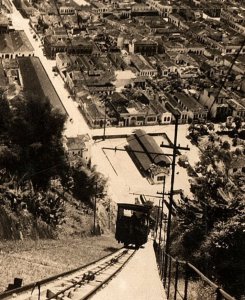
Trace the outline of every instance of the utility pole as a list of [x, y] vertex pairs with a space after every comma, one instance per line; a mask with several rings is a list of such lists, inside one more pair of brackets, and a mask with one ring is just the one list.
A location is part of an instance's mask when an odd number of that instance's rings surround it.
[[103, 140], [105, 140], [105, 136], [106, 124], [106, 100], [104, 100], [104, 119], [103, 134]]
[[106, 126], [106, 105], [107, 101], [110, 101], [110, 98], [107, 99], [106, 95], [104, 98], [104, 119], [103, 134], [103, 140], [105, 140], [105, 136]]
[[224, 88], [228, 78], [231, 72], [234, 65], [245, 45], [245, 38], [244, 38], [241, 45], [233, 59], [228, 70], [224, 79], [220, 85], [220, 86], [214, 100], [213, 101], [209, 109], [209, 113], [211, 113], [211, 110], [213, 106], [218, 100], [218, 98], [223, 88]]
[[[166, 254], [170, 254], [170, 240], [171, 226], [172, 216], [173, 202], [174, 188], [175, 172], [176, 158], [177, 154], [177, 150], [189, 150], [189, 148], [187, 147], [183, 147], [177, 146], [177, 139], [178, 129], [179, 115], [175, 115], [175, 123], [174, 142], [172, 147], [173, 149], [172, 172], [171, 177], [171, 183], [169, 199], [169, 207], [167, 223], [167, 230], [165, 248], [165, 257], [164, 262], [165, 260], [164, 269], [164, 280], [166, 280], [167, 271], [168, 265], [168, 255]], [[161, 147], [166, 147], [163, 145], [161, 145]]]
[[157, 235], [159, 223], [159, 219], [160, 209], [160, 204], [161, 198], [159, 198], [158, 208], [157, 215], [156, 229], [155, 234], [155, 240], [157, 240]]
[[109, 208], [108, 206], [109, 212], [108, 211], [109, 215], [109, 231], [111, 228], [111, 209], [110, 204], [111, 206], [110, 198], [109, 200]]
[[96, 189], [94, 199], [94, 218], [93, 231], [94, 236], [96, 233], [96, 217], [97, 203], [97, 181], [96, 184]]
[[160, 222], [160, 226], [159, 241], [159, 251], [160, 249], [161, 243], [162, 229], [163, 213], [164, 200], [165, 184], [166, 178], [164, 175], [163, 181], [163, 185], [162, 200], [161, 207]]

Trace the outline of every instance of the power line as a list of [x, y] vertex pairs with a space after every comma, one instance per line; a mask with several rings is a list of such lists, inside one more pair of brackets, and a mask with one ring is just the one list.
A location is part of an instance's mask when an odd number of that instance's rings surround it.
[[60, 18], [61, 24], [62, 22], [63, 28], [64, 28], [66, 32], [67, 38], [69, 41], [71, 46], [73, 46], [72, 41], [72, 40], [69, 35], [68, 32], [68, 31], [65, 24], [64, 23], [63, 19], [60, 13], [59, 8], [57, 4], [56, 0], [53, 0], [53, 2], [57, 11], [58, 15]]
[[65, 165], [65, 162], [57, 164], [45, 169], [39, 170], [41, 171], [34, 172], [28, 175], [28, 172], [24, 174], [24, 175], [20, 180], [18, 183], [18, 184], [23, 181], [24, 178], [26, 177], [30, 178], [38, 174], [43, 173], [44, 173], [49, 170], [56, 168], [58, 166]]
[[233, 60], [228, 70], [224, 79], [220, 85], [219, 89], [209, 109], [209, 113], [210, 113], [213, 106], [218, 100], [218, 98], [221, 92], [224, 87], [229, 76], [235, 63], [241, 52], [245, 44], [245, 39], [243, 39], [243, 41]]

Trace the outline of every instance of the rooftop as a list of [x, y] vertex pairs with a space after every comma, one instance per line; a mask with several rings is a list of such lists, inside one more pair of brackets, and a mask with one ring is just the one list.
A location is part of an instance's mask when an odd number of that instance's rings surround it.
[[27, 51], [28, 52], [34, 51], [34, 49], [31, 44], [24, 31], [22, 30], [18, 31], [12, 31], [7, 34], [0, 34], [0, 52], [5, 53], [23, 52]]
[[66, 138], [67, 140], [66, 144], [68, 148], [68, 150], [81, 150], [87, 147], [85, 143], [89, 141], [89, 137], [86, 133], [86, 135], [79, 135], [76, 137], [68, 137]]
[[204, 107], [191, 96], [187, 95], [183, 93], [175, 93], [174, 96], [175, 99], [179, 101], [186, 107], [190, 110], [197, 111], [203, 111], [204, 109]]

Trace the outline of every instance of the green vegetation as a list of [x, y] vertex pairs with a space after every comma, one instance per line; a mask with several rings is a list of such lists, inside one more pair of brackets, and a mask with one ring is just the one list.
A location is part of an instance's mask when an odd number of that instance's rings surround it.
[[91, 195], [95, 195], [100, 198], [104, 198], [107, 183], [107, 179], [100, 173], [96, 172], [96, 167], [94, 166], [90, 168], [88, 168], [84, 162], [80, 159], [81, 160], [77, 160], [75, 164], [71, 167], [71, 174], [73, 181], [73, 186], [72, 190], [75, 197], [79, 199], [81, 199], [85, 202], [89, 203], [90, 201]]
[[[47, 98], [37, 97], [28, 93], [25, 97], [13, 99], [10, 106], [8, 102], [4, 99], [0, 100], [0, 136], [1, 140], [0, 151], [0, 204], [3, 204], [4, 211], [9, 217], [7, 222], [11, 228], [11, 221], [14, 225], [12, 231], [0, 232], [0, 238], [9, 239], [17, 239], [27, 235], [32, 238], [38, 237], [54, 237], [54, 234], [42, 234], [41, 229], [45, 224], [54, 229], [59, 225], [63, 224], [66, 214], [64, 202], [72, 200], [72, 195], [79, 201], [92, 207], [92, 199], [96, 193], [97, 198], [103, 198], [105, 193], [106, 185], [106, 181], [104, 177], [93, 168], [89, 168], [86, 163], [80, 160], [70, 162], [63, 147], [62, 138], [66, 117], [57, 110], [52, 108], [50, 103]], [[21, 223], [28, 214], [31, 221], [27, 227], [33, 227], [33, 230], [25, 230]], [[35, 220], [39, 220], [44, 223], [36, 224]]]
[[35, 241], [31, 240], [19, 241], [10, 241], [0, 242], [1, 255], [0, 258], [0, 271], [1, 275], [0, 288], [0, 292], [6, 289], [7, 285], [12, 282], [14, 277], [18, 277], [23, 278], [23, 284], [26, 284], [40, 280], [44, 278], [70, 270], [89, 263], [106, 255], [107, 255], [115, 250], [120, 246], [110, 234], [98, 237], [70, 238], [59, 240], [39, 240]]
[[0, 111], [0, 118], [2, 121], [0, 128], [0, 132], [2, 136], [2, 143], [0, 155], [1, 168], [5, 168], [11, 172], [16, 174], [19, 179], [26, 179], [31, 178], [34, 186], [41, 187], [47, 187], [51, 177], [57, 175], [61, 176], [62, 180], [65, 180], [68, 165], [66, 161], [65, 155], [61, 140], [65, 120], [65, 116], [52, 108], [48, 100], [44, 98], [39, 99], [33, 96], [27, 100], [18, 98], [11, 102], [11, 109], [6, 101], [2, 100], [4, 108], [4, 112]]
[[174, 228], [172, 236], [172, 253], [194, 263], [199, 268], [210, 278], [217, 279], [227, 292], [231, 293], [239, 299], [244, 294], [245, 286], [245, 222], [244, 218], [245, 212], [245, 199], [242, 191], [238, 183], [242, 175], [230, 173], [232, 159], [243, 156], [242, 152], [237, 150], [231, 151], [229, 142], [222, 142], [214, 135], [208, 142], [200, 158], [200, 162], [196, 167], [196, 171], [199, 175], [192, 183], [193, 199], [184, 198], [177, 211], [177, 216], [174, 221]]

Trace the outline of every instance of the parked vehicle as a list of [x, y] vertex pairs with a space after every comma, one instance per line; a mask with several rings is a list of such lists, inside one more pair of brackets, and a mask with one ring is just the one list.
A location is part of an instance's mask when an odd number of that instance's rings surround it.
[[185, 168], [187, 168], [189, 166], [188, 157], [185, 155], [181, 155], [179, 158], [178, 163], [179, 165]]

